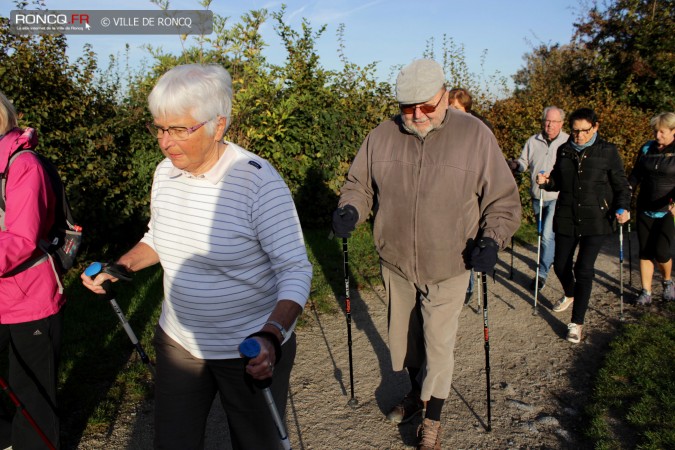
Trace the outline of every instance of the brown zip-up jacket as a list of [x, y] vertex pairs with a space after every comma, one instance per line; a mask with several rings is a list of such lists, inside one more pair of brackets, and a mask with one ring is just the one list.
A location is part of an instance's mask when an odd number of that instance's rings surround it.
[[428, 134], [424, 140], [405, 131], [400, 125], [400, 117], [384, 122], [369, 133], [353, 161], [345, 184], [342, 188], [339, 206], [352, 205], [358, 210], [360, 224], [367, 219], [371, 210], [375, 213], [374, 239], [382, 264], [410, 281], [420, 284], [434, 284], [462, 274], [466, 269], [474, 241], [482, 236], [492, 238], [503, 248], [520, 224], [521, 208], [517, 186], [494, 136], [481, 121], [468, 114], [449, 109], [441, 126]]

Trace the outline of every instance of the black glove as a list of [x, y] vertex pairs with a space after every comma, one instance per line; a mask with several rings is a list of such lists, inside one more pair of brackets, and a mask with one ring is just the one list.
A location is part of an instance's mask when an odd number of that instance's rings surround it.
[[332, 226], [335, 236], [342, 238], [349, 238], [356, 225], [358, 218], [358, 211], [351, 205], [346, 205], [339, 208], [334, 211], [332, 221]]
[[128, 270], [125, 266], [115, 263], [107, 263], [102, 267], [102, 272], [109, 274], [122, 281], [132, 281], [133, 277], [133, 273]]
[[519, 166], [518, 162], [514, 159], [510, 159], [512, 160], [508, 160], [507, 163], [509, 167], [512, 172], [516, 172], [519, 170]]
[[490, 273], [494, 270], [497, 260], [498, 245], [496, 241], [490, 238], [481, 238], [477, 243], [476, 247], [472, 250], [470, 263], [474, 270], [478, 272]]

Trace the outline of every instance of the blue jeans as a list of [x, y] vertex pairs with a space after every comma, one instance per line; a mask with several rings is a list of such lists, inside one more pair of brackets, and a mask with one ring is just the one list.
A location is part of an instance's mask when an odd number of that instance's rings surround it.
[[472, 293], [474, 289], [475, 279], [475, 273], [474, 269], [471, 269], [470, 272], [470, 277], [469, 284], [467, 290], [467, 294], [468, 294]]
[[[542, 228], [541, 251], [539, 269], [539, 277], [545, 280], [547, 276], [554, 259], [555, 247], [555, 234], [553, 231], [553, 218], [555, 210], [556, 200], [543, 201], [542, 218]], [[533, 207], [536, 219], [539, 219], [539, 199], [533, 199]]]

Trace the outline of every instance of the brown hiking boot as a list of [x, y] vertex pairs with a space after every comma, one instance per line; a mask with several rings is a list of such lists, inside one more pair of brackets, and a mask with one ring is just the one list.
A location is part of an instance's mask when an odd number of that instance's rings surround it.
[[417, 448], [417, 450], [441, 450], [441, 445], [440, 441], [441, 435], [441, 426], [440, 421], [436, 421], [428, 418], [425, 418], [418, 429], [417, 434], [419, 441]]
[[411, 391], [403, 398], [401, 402], [392, 408], [386, 416], [387, 420], [397, 424], [401, 423], [405, 423], [411, 420], [416, 415], [424, 410], [424, 404], [420, 397], [420, 393], [418, 392]]

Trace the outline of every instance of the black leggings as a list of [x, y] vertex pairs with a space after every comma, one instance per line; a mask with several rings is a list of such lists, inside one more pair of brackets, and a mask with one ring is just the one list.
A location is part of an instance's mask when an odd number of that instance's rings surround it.
[[[57, 373], [60, 356], [63, 322], [63, 310], [47, 318], [21, 323], [0, 325], [0, 351], [9, 348], [9, 383], [20, 400], [42, 431], [56, 448], [60, 448], [60, 425], [57, 404]], [[12, 426], [12, 443], [14, 449], [45, 449], [46, 445], [33, 426], [19, 410], [14, 415]]]
[[[566, 297], [574, 297], [571, 323], [583, 324], [590, 297], [594, 275], [594, 266], [601, 247], [607, 235], [598, 235], [577, 237], [561, 235], [557, 232], [555, 240], [554, 270], [562, 285]], [[573, 258], [577, 245], [579, 248], [576, 263], [573, 263]]]
[[669, 214], [662, 218], [651, 218], [641, 211], [639, 211], [637, 221], [637, 231], [639, 243], [639, 258], [642, 260], [651, 260], [656, 259], [657, 262], [663, 264], [668, 262], [671, 258], [671, 245], [675, 231], [675, 226], [673, 216]]

